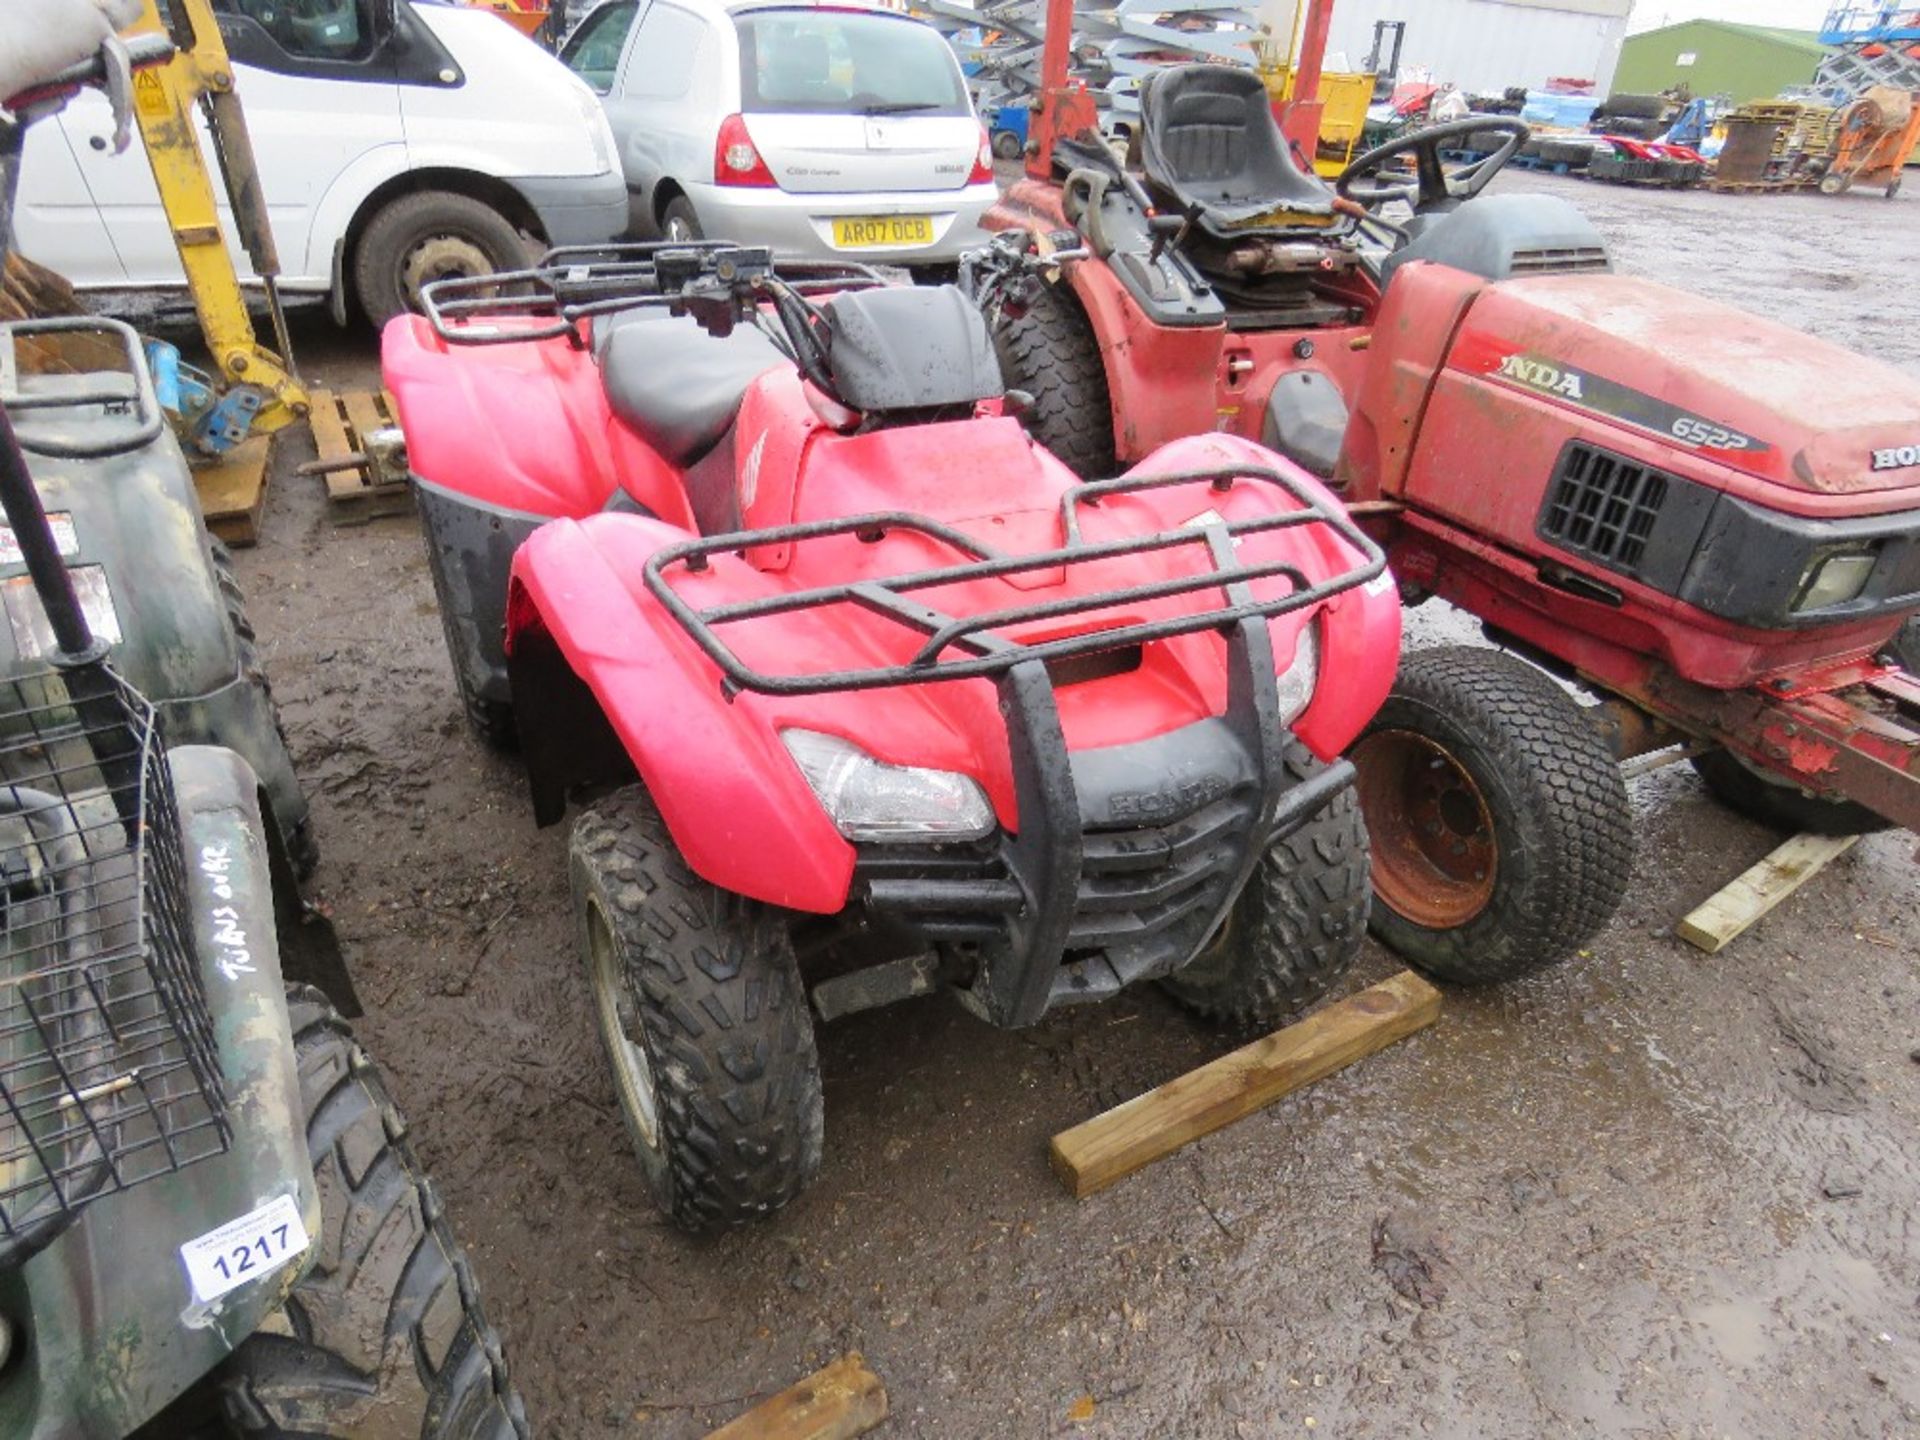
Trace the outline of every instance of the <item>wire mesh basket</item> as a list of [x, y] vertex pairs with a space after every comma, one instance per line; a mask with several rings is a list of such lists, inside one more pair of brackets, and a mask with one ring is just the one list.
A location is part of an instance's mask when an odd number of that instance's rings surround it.
[[154, 711], [140, 695], [104, 669], [93, 669], [86, 690], [53, 673], [0, 683], [0, 1265], [19, 1260], [87, 1202], [226, 1151], [230, 1135], [209, 1010], [195, 955], [177, 810]]

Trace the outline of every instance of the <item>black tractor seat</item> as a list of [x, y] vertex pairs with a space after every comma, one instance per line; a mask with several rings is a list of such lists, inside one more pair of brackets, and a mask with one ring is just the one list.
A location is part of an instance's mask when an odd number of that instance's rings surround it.
[[690, 316], [672, 316], [660, 310], [631, 311], [596, 323], [594, 341], [609, 409], [670, 464], [685, 470], [717, 445], [731, 426], [748, 386], [767, 371], [790, 363], [760, 331], [742, 323], [726, 338], [711, 337]]
[[1140, 88], [1142, 162], [1148, 192], [1168, 212], [1194, 215], [1199, 228], [1219, 240], [1273, 237], [1322, 237], [1352, 228], [1350, 219], [1335, 212], [1333, 190], [1297, 165], [1274, 116], [1264, 82], [1252, 69], [1195, 63], [1151, 72]]

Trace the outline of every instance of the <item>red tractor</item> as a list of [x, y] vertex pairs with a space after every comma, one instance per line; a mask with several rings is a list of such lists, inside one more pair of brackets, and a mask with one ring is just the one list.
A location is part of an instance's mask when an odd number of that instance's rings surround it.
[[[1920, 426], [1920, 382], [1876, 361], [1719, 304], [1613, 272], [1603, 239], [1572, 205], [1554, 196], [1481, 194], [1527, 133], [1516, 120], [1481, 118], [1427, 129], [1363, 154], [1330, 188], [1281, 133], [1257, 75], [1226, 66], [1184, 66], [1154, 73], [1141, 90], [1141, 122], [1126, 161], [1085, 129], [1084, 96], [1055, 69], [1036, 118], [1027, 174], [989, 218], [1007, 252], [1059, 256], [1050, 283], [1005, 291], [994, 324], [1008, 384], [1031, 395], [1023, 417], [1037, 437], [1084, 476], [1105, 475], [1177, 437], [1221, 431], [1258, 440], [1326, 480], [1384, 546], [1406, 601], [1440, 596], [1479, 618], [1499, 649], [1451, 648], [1408, 654], [1393, 695], [1353, 752], [1374, 848], [1375, 932], [1418, 965], [1459, 981], [1498, 980], [1569, 953], [1605, 923], [1628, 882], [1632, 831], [1620, 761], [1681, 743], [1714, 794], [1749, 815], [1794, 828], [1851, 831], [1920, 823]], [[1494, 130], [1501, 143], [1474, 164], [1448, 165], [1451, 147]]]
[[824, 1019], [945, 990], [988, 1023], [1013, 1027], [1152, 979], [1206, 1015], [1268, 1024], [1319, 995], [1364, 942], [1367, 847], [1342, 752], [1361, 733], [1393, 681], [1401, 617], [1382, 553], [1308, 474], [1239, 436], [1175, 439], [1115, 479], [1083, 483], [1010, 419], [982, 313], [953, 288], [880, 287], [862, 272], [775, 274], [766, 252], [715, 243], [552, 253], [537, 271], [428, 287], [428, 315], [397, 318], [383, 336], [383, 370], [400, 409], [456, 673], [475, 723], [493, 738], [518, 737], [542, 824], [582, 799], [570, 861], [582, 952], [620, 1102], [655, 1195], [689, 1226], [742, 1222], [790, 1200], [820, 1161], [823, 1116], [811, 1016]]

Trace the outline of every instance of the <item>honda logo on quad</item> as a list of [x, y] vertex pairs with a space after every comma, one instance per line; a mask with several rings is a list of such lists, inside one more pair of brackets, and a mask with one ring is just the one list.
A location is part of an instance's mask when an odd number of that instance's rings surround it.
[[1873, 455], [1872, 469], [1877, 472], [1920, 467], [1920, 445], [1876, 450]]
[[1534, 389], [1574, 400], [1584, 400], [1584, 376], [1576, 372], [1561, 369], [1545, 362], [1518, 355], [1509, 355], [1501, 361], [1498, 374]]

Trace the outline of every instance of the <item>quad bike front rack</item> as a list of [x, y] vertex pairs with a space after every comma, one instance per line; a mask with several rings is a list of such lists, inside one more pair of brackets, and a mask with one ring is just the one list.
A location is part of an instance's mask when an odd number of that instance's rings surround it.
[[[905, 513], [878, 513], [701, 539], [656, 551], [643, 569], [646, 586], [720, 669], [727, 693], [812, 694], [983, 678], [996, 683], [1006, 721], [1019, 823], [981, 854], [928, 857], [863, 847], [858, 868], [869, 905], [913, 920], [923, 933], [970, 946], [979, 964], [960, 997], [997, 1026], [1031, 1025], [1056, 1005], [1102, 999], [1134, 981], [1176, 970], [1218, 928], [1270, 845], [1304, 824], [1353, 779], [1352, 765], [1341, 759], [1294, 783], [1284, 755], [1291, 738], [1282, 710], [1268, 620], [1313, 606], [1384, 575], [1385, 555], [1331, 500], [1317, 499], [1299, 479], [1272, 469], [1228, 467], [1079, 484], [1061, 498], [1065, 545], [1039, 552], [1004, 555], [940, 521]], [[1080, 801], [1090, 775], [1077, 770], [1062, 729], [1055, 690], [1085, 658], [1206, 630], [1226, 637], [1227, 706], [1207, 744], [1221, 762], [1219, 777], [1172, 809], [1121, 823], [1090, 824]], [[675, 591], [669, 577], [704, 570], [714, 555], [850, 535], [876, 542], [891, 530], [925, 537], [967, 558], [954, 565], [722, 605], [695, 607]], [[907, 663], [813, 674], [770, 675], [743, 662], [720, 632], [760, 618], [849, 604], [925, 637]], [[1199, 548], [1210, 564], [1195, 574], [957, 616], [922, 601], [919, 593], [967, 581], [1020, 575], [1186, 547]], [[1295, 507], [1252, 519], [1223, 519], [1121, 540], [1089, 542], [1080, 533], [1079, 510], [1125, 494], [1203, 483], [1224, 494], [1241, 482], [1273, 487]], [[1359, 557], [1344, 573], [1315, 583], [1285, 561], [1240, 562], [1234, 549], [1240, 537], [1309, 525], [1328, 525]], [[1218, 590], [1224, 603], [1183, 614], [1028, 643], [1001, 633], [1024, 624], [1089, 616], [1117, 605]], [[1215, 845], [1231, 858], [1201, 876], [1183, 877], [1172, 857]], [[1250, 583], [1280, 576], [1292, 582], [1284, 595], [1258, 600]], [[1143, 753], [1142, 770], [1160, 769]]]
[[[1005, 555], [944, 522], [904, 512], [880, 512], [704, 538], [662, 548], [647, 559], [642, 575], [649, 590], [722, 671], [731, 691], [797, 695], [1000, 676], [1026, 661], [1052, 663], [1292, 613], [1374, 580], [1386, 571], [1385, 554], [1336, 504], [1317, 500], [1300, 481], [1277, 470], [1255, 467], [1223, 467], [1076, 484], [1060, 500], [1066, 545], [1041, 551]], [[675, 568], [699, 573], [713, 555], [849, 535], [874, 543], [893, 530], [921, 535], [969, 557], [966, 563], [702, 608], [688, 604], [668, 580]], [[843, 605], [854, 605], [928, 637], [907, 664], [805, 675], [773, 675], [747, 666], [719, 634], [719, 628], [777, 615]], [[1204, 549], [1211, 566], [1200, 573], [1002, 608], [961, 618], [912, 598], [916, 593], [976, 580], [1008, 577], [1180, 548]], [[1251, 519], [1220, 520], [1119, 540], [1087, 542], [1080, 533], [1079, 508], [1121, 495], [1202, 483], [1223, 494], [1241, 480], [1274, 487], [1296, 507]], [[1328, 526], [1363, 559], [1333, 579], [1312, 583], [1288, 561], [1239, 562], [1234, 545], [1243, 536], [1318, 524]], [[1016, 642], [997, 632], [1027, 624], [1085, 616], [1129, 604], [1209, 591], [1225, 591], [1227, 604], [1187, 614], [1102, 628], [1032, 643]], [[1269, 600], [1256, 600], [1246, 588], [1251, 581], [1286, 577], [1295, 588]], [[966, 652], [963, 658], [941, 659], [952, 649]]]

